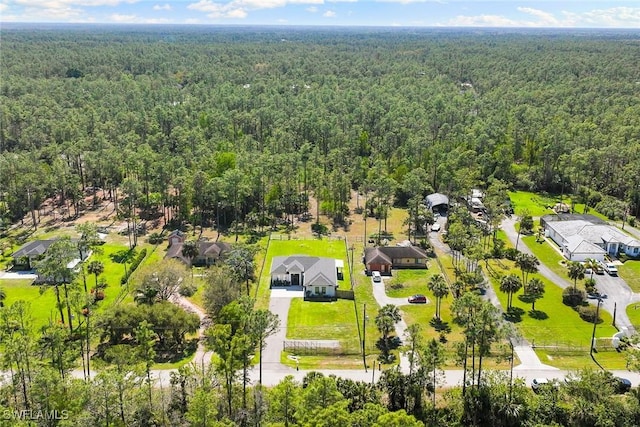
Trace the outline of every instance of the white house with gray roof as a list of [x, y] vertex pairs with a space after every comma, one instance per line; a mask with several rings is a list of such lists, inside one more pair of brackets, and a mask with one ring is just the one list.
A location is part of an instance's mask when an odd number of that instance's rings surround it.
[[284, 286], [301, 286], [304, 292], [305, 298], [310, 297], [335, 298], [338, 285], [338, 277], [339, 271], [344, 265], [343, 261], [330, 258], [325, 258], [310, 256], [295, 255], [291, 256], [277, 256], [273, 258], [270, 272], [271, 278], [271, 287]]
[[589, 215], [569, 215], [559, 214], [557, 215], [546, 215], [541, 218], [541, 224], [545, 231], [545, 235], [553, 240], [561, 249], [565, 257], [572, 261], [583, 261], [589, 258], [593, 258], [599, 261], [604, 261], [606, 255], [614, 256], [623, 253], [631, 257], [640, 257], [640, 241], [626, 234], [596, 217]]

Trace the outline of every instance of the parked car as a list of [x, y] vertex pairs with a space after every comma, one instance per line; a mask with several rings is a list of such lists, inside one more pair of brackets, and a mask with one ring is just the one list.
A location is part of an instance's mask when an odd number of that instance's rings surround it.
[[411, 303], [426, 303], [427, 301], [427, 297], [421, 294], [417, 294], [409, 297], [408, 298], [408, 302]]
[[630, 380], [620, 377], [614, 377], [614, 384], [613, 382], [614, 390], [615, 392], [621, 394], [628, 392], [631, 388], [632, 385]]
[[546, 378], [534, 378], [531, 383], [531, 387], [535, 393], [536, 392], [539, 391], [541, 387], [543, 387], [549, 384], [549, 380]]
[[597, 264], [594, 268], [594, 272], [599, 275], [600, 275], [604, 274], [604, 270], [602, 266], [599, 264]]
[[432, 224], [431, 229], [431, 231], [437, 232], [441, 229], [441, 225], [440, 224], [436, 222], [437, 223]]
[[618, 271], [616, 266], [612, 263], [611, 262], [607, 262], [603, 264], [603, 268], [608, 274], [612, 276], [616, 276], [618, 275]]
[[373, 282], [381, 282], [381, 275], [379, 271], [374, 271], [373, 270], [372, 275]]

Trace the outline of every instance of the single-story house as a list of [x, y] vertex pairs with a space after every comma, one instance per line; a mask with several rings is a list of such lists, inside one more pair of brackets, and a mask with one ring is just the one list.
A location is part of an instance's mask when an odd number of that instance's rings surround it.
[[198, 249], [198, 254], [192, 261], [181, 253], [186, 239], [186, 234], [178, 230], [174, 230], [168, 237], [169, 247], [165, 256], [168, 259], [176, 259], [188, 265], [200, 265], [209, 266], [214, 264], [224, 253], [229, 251], [232, 247], [229, 243], [221, 242], [214, 242], [202, 240], [197, 241], [196, 245]]
[[[37, 261], [43, 258], [51, 245], [57, 241], [57, 239], [49, 239], [45, 240], [36, 240], [25, 244], [12, 254], [14, 268], [21, 270], [31, 270], [35, 268], [34, 261]], [[90, 252], [84, 251], [82, 253], [78, 252], [78, 257], [69, 263], [68, 267], [73, 268], [80, 262], [85, 260], [90, 256]], [[77, 244], [77, 240], [72, 240], [73, 244]]]
[[54, 239], [50, 239], [48, 240], [38, 240], [27, 243], [23, 245], [16, 251], [12, 255], [14, 268], [30, 270], [34, 268], [33, 262], [42, 258], [48, 249], [56, 240]]
[[439, 193], [434, 193], [428, 195], [425, 200], [426, 207], [434, 211], [447, 211], [449, 204], [449, 200], [447, 196], [443, 194]]
[[301, 286], [303, 290], [305, 298], [311, 298], [318, 297], [336, 299], [336, 290], [338, 286], [338, 272], [342, 269], [344, 265], [343, 261], [331, 258], [297, 255], [291, 256], [277, 256], [272, 259], [270, 274], [271, 276], [271, 287], [278, 286]]
[[624, 253], [630, 257], [640, 257], [640, 241], [626, 234], [602, 220], [592, 215], [564, 214], [546, 215], [541, 218], [541, 224], [547, 237], [551, 238], [561, 249], [565, 257], [572, 261], [583, 261], [590, 257], [603, 262], [606, 255], [616, 256], [620, 253]]
[[382, 274], [390, 275], [393, 268], [427, 268], [427, 255], [425, 251], [418, 247], [414, 246], [385, 246], [383, 247], [369, 247], [365, 248], [364, 257], [364, 262], [367, 272], [378, 271]]

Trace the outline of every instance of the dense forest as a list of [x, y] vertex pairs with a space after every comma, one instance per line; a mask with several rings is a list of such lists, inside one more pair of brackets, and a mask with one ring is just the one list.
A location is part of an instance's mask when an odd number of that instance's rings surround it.
[[[293, 224], [295, 218], [330, 218], [334, 227], [349, 227], [350, 199], [356, 190], [363, 196], [362, 209], [379, 219], [378, 232], [390, 206], [408, 207], [410, 235], [413, 215], [416, 233], [425, 195], [437, 191], [455, 198], [468, 196], [472, 188], [484, 188], [488, 207], [501, 206], [509, 188], [569, 197], [614, 219], [640, 214], [640, 33], [634, 31], [489, 30], [259, 27], [32, 26], [3, 24], [0, 88], [0, 237], [12, 223], [37, 228], [44, 213], [69, 219], [109, 198], [119, 219], [134, 222], [154, 218], [160, 227], [213, 226], [229, 240], [245, 234], [244, 245], [270, 227]], [[640, 392], [636, 387], [623, 396], [610, 372], [584, 370], [534, 392], [520, 379], [513, 379], [513, 345], [510, 371], [495, 371], [481, 363], [491, 346], [507, 333], [497, 326], [503, 315], [471, 292], [457, 295], [453, 319], [466, 327], [458, 356], [465, 368], [471, 352], [472, 366], [461, 387], [441, 387], [444, 357], [437, 341], [420, 342], [418, 325], [412, 325], [410, 373], [378, 364], [370, 383], [309, 372], [268, 387], [250, 382], [248, 374], [254, 353], [278, 325], [266, 308], [253, 310], [250, 292], [255, 250], [238, 244], [230, 257], [207, 271], [204, 302], [213, 322], [204, 339], [214, 354], [214, 369], [185, 364], [154, 382], [151, 372], [158, 348], [182, 346], [199, 325], [199, 318], [167, 302], [181, 282], [170, 261], [141, 267], [133, 304], [116, 306], [91, 322], [101, 335], [96, 358], [91, 355], [90, 311], [85, 301], [77, 300], [76, 331], [66, 287], [54, 284], [61, 323], [51, 323], [35, 334], [28, 304], [19, 302], [3, 307], [4, 291], [0, 289], [0, 342], [3, 352], [0, 370], [0, 425], [121, 426], [225, 426], [229, 425], [402, 426], [639, 425]], [[481, 250], [462, 251], [472, 238], [472, 217], [466, 209], [451, 209], [447, 231], [456, 273], [464, 261], [476, 271]], [[94, 260], [76, 282], [79, 295], [87, 295], [87, 276], [105, 298], [99, 279], [106, 265]], [[79, 242], [62, 239], [67, 254], [96, 241], [98, 227], [78, 225]], [[146, 248], [137, 254], [128, 272], [125, 248], [112, 259], [126, 271], [119, 283], [128, 289], [128, 278], [146, 256]], [[48, 256], [38, 265], [39, 271], [69, 273], [67, 259]], [[397, 310], [375, 318], [377, 329], [391, 331]], [[534, 229], [532, 216], [523, 214], [520, 229]], [[81, 354], [83, 379], [73, 373]], [[520, 258], [524, 283], [527, 257]], [[128, 233], [131, 247], [139, 233]]]
[[473, 187], [486, 187], [496, 179], [513, 188], [569, 194], [615, 219], [629, 212], [640, 215], [640, 86], [640, 35], [632, 32], [468, 31], [401, 29], [345, 29], [173, 27], [66, 27], [35, 30], [29, 27], [5, 26], [2, 30], [0, 145], [0, 216], [5, 224], [20, 220], [31, 211], [35, 222], [41, 202], [54, 195], [70, 216], [80, 207], [83, 192], [94, 190], [96, 197], [123, 197], [122, 215], [134, 212], [163, 213], [165, 221], [262, 227], [308, 209], [306, 195], [314, 194], [321, 210], [340, 224], [345, 218], [350, 189], [373, 195], [378, 205], [394, 203], [403, 206], [433, 190], [461, 196]]

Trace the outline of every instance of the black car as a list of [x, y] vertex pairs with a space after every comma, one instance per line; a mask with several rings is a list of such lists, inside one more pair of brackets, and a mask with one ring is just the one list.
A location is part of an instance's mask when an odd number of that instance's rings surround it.
[[614, 384], [613, 382], [614, 390], [615, 392], [621, 394], [628, 392], [631, 388], [632, 385], [630, 380], [620, 377], [614, 377]]

